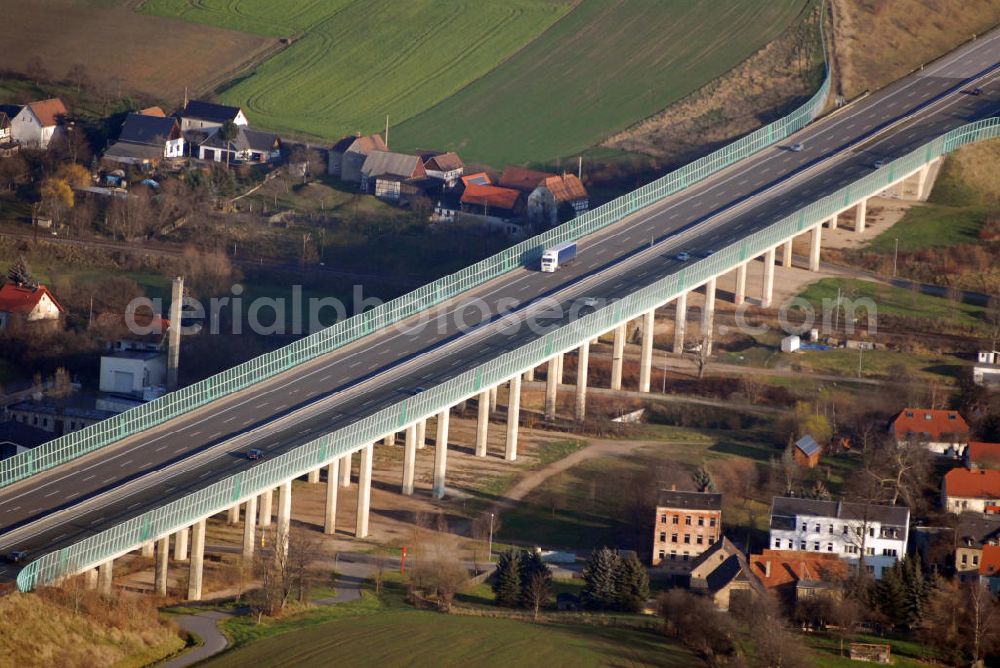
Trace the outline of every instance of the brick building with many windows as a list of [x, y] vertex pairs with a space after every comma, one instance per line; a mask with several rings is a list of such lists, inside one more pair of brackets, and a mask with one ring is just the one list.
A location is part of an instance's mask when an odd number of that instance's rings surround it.
[[689, 573], [693, 560], [720, 539], [722, 529], [721, 516], [722, 494], [687, 491], [678, 491], [673, 488], [659, 491], [656, 511], [651, 562], [653, 566], [659, 566], [673, 573]]

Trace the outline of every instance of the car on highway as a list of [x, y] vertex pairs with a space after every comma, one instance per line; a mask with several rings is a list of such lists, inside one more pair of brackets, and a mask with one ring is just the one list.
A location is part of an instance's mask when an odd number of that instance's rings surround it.
[[256, 448], [251, 448], [247, 453], [247, 459], [253, 461], [263, 459], [264, 455], [263, 450]]
[[690, 254], [687, 252], [679, 252], [675, 257], [676, 260], [682, 262], [687, 262], [690, 258]]
[[872, 164], [875, 169], [880, 169], [887, 164], [888, 160], [884, 158], [876, 159]]
[[803, 151], [805, 147], [803, 143], [798, 142], [789, 146], [789, 150], [793, 152], [799, 152]]
[[600, 304], [599, 299], [592, 297], [579, 298], [576, 303], [578, 308], [577, 309], [579, 316], [584, 316], [595, 312]]
[[706, 258], [711, 256], [712, 255], [716, 252], [714, 249], [709, 249], [702, 251], [701, 255]]
[[17, 564], [22, 563], [26, 561], [28, 557], [28, 552], [24, 550], [15, 550], [10, 552], [5, 556], [8, 562]]
[[980, 96], [984, 92], [982, 88], [980, 87], [976, 87], [971, 91], [971, 95], [976, 96]]

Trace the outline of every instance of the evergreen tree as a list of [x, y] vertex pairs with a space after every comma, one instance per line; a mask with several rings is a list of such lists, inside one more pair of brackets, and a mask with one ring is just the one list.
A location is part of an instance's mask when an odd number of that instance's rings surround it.
[[913, 557], [906, 557], [901, 562], [901, 575], [906, 597], [906, 624], [912, 628], [916, 627], [924, 617], [926, 605], [933, 589], [924, 576], [920, 559], [917, 555]]
[[499, 554], [493, 580], [492, 587], [498, 605], [509, 607], [516, 607], [521, 603], [522, 595], [522, 550], [511, 549]]
[[618, 580], [619, 589], [618, 598], [618, 608], [623, 611], [630, 612], [641, 612], [649, 596], [649, 582], [647, 570], [634, 553], [630, 553], [627, 558], [619, 559], [620, 569]]
[[581, 602], [588, 608], [597, 610], [614, 608], [618, 602], [619, 583], [618, 579], [621, 569], [619, 565], [621, 560], [618, 554], [608, 547], [602, 547], [592, 552], [583, 571], [583, 576], [585, 583], [581, 596]]
[[27, 287], [35, 287], [37, 284], [32, 275], [23, 256], [19, 256], [8, 270], [7, 275], [8, 281], [15, 285], [19, 285]]
[[907, 622], [908, 602], [907, 592], [903, 580], [901, 563], [897, 562], [892, 568], [883, 570], [882, 579], [876, 583], [875, 590], [878, 610], [884, 615], [889, 623], [894, 626], [899, 626]]
[[714, 492], [714, 483], [708, 470], [704, 467], [698, 467], [692, 474], [692, 479], [695, 485], [696, 492]]

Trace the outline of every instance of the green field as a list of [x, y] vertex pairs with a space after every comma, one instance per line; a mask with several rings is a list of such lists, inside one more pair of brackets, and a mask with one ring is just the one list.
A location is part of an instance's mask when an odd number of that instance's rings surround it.
[[500, 167], [506, 163], [547, 162], [587, 150], [609, 135], [666, 107], [726, 72], [792, 24], [813, 0], [717, 0], [709, 5], [689, 0], [511, 0], [489, 3], [466, 0], [332, 0], [295, 3], [294, 8], [267, 0], [147, 0], [139, 11], [280, 38], [293, 38], [291, 45], [221, 91], [221, 100], [246, 107], [252, 124], [282, 132], [298, 132], [330, 140], [348, 133], [381, 131], [387, 114], [392, 122], [391, 146], [402, 151], [428, 147], [459, 150], [466, 160]]
[[244, 106], [252, 124], [283, 132], [300, 132], [331, 140], [356, 131], [381, 130], [387, 114], [394, 124], [424, 111], [491, 70], [549, 27], [572, 7], [566, 0], [506, 0], [492, 3], [469, 0], [320, 0], [292, 3], [262, 0], [152, 0], [143, 4], [141, 11], [274, 37], [294, 38], [292, 44], [231, 85], [221, 95], [222, 101]]
[[670, 105], [726, 72], [778, 35], [812, 3], [805, 0], [716, 0], [706, 3], [683, 0], [582, 0], [575, 10], [499, 68], [427, 111], [401, 125], [394, 136], [397, 148], [437, 147], [460, 151], [464, 159], [499, 166], [507, 163], [544, 162], [581, 153], [611, 134]]

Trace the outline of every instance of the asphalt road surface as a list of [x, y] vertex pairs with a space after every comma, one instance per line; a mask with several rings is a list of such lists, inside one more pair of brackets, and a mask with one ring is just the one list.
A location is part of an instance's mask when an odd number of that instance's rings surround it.
[[[134, 437], [0, 491], [0, 550], [25, 549], [34, 558], [190, 493], [254, 463], [244, 458], [245, 449], [224, 448], [194, 463], [185, 459], [302, 406], [321, 402], [318, 413], [253, 444], [270, 454], [278, 454], [397, 402], [418, 387], [430, 387], [539, 336], [532, 328], [522, 326], [513, 331], [488, 324], [501, 312], [513, 311], [523, 318], [533, 314], [536, 326], [557, 325], [570, 317], [565, 313], [532, 314], [539, 298], [557, 293], [563, 305], [579, 304], [581, 298], [619, 298], [682, 268], [675, 254], [686, 250], [695, 258], [728, 245], [872, 171], [875, 160], [892, 159], [953, 128], [1000, 112], [1000, 86], [991, 74], [978, 83], [984, 94], [971, 95], [966, 84], [1000, 63], [1000, 31], [982, 37], [924, 69], [802, 130], [796, 136], [580, 242], [579, 261], [551, 275], [527, 268], [514, 271], [436, 310], [428, 325], [408, 332], [392, 327], [249, 390], [221, 400]], [[177, 463], [166, 482], [135, 485], [82, 514], [73, 510], [76, 503]], [[858, 141], [917, 111], [917, 116], [857, 146]], [[696, 235], [678, 241], [671, 236], [707, 220]], [[18, 568], [9, 564], [0, 569], [0, 580], [11, 580]], [[462, 334], [460, 323], [486, 325], [473, 334]], [[803, 151], [790, 151], [792, 143], [803, 143]]]

